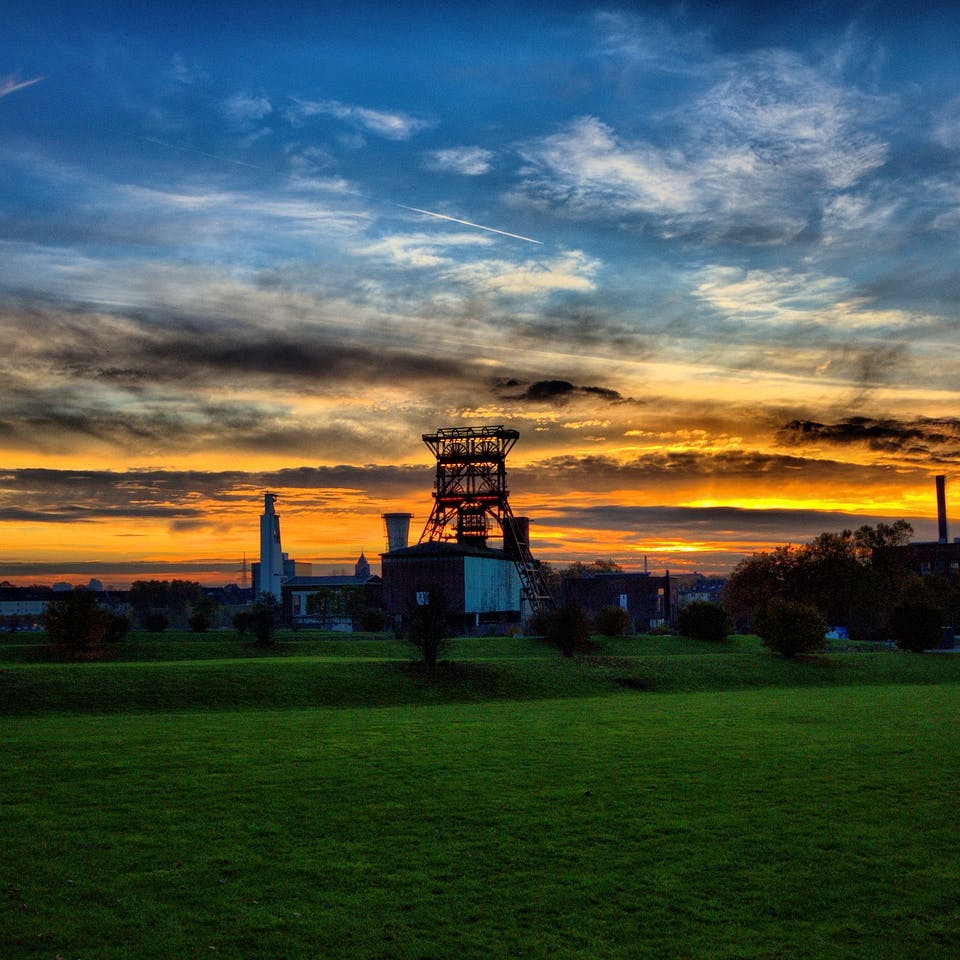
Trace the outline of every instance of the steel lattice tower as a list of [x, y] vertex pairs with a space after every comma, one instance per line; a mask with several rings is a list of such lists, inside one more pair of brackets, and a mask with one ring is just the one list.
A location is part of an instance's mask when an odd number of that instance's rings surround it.
[[418, 542], [441, 541], [485, 545], [492, 524], [496, 524], [502, 533], [505, 552], [514, 559], [524, 595], [535, 614], [554, 607], [554, 602], [530, 550], [526, 524], [516, 521], [509, 504], [504, 460], [519, 438], [518, 431], [500, 426], [486, 426], [478, 428], [447, 428], [421, 437], [436, 457], [437, 469], [433, 495], [435, 504]]

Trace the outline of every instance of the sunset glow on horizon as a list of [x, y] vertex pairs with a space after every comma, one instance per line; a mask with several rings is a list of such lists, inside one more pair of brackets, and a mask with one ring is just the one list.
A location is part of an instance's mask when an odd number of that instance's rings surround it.
[[434, 463], [420, 436], [441, 427], [504, 424], [521, 434], [506, 463], [514, 513], [531, 517], [533, 555], [554, 564], [611, 557], [628, 569], [723, 574], [748, 554], [866, 523], [909, 519], [919, 540], [936, 538], [935, 474], [951, 475], [960, 447], [960, 96], [960, 11], [877, 3], [812, 9], [782, 4], [483, 4], [454, 12], [437, 4], [239, 4], [229, 13], [175, 1], [145, 17], [135, 4], [14, 4], [0, 43], [0, 313], [4, 344], [0, 390], [0, 579], [19, 584], [181, 578], [236, 584], [256, 557], [263, 490], [277, 492], [284, 551], [321, 572], [350, 571], [362, 550], [375, 568], [384, 545], [383, 512], [412, 512], [414, 539], [430, 513]]

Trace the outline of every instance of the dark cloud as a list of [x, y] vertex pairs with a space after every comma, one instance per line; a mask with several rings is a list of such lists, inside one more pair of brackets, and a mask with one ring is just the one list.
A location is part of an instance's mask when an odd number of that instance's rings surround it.
[[0, 506], [0, 521], [11, 522], [55, 523], [76, 523], [100, 521], [125, 518], [144, 519], [168, 519], [180, 521], [184, 517], [202, 518], [204, 514], [200, 509], [142, 505], [124, 507], [65, 504], [46, 510], [31, 510], [13, 506]]
[[[571, 526], [599, 530], [633, 532], [643, 536], [718, 541], [767, 543], [771, 542], [790, 543], [806, 542], [823, 532], [857, 528], [865, 524], [890, 523], [890, 517], [810, 509], [748, 509], [728, 507], [695, 508], [678, 506], [654, 506], [646, 507], [604, 505], [593, 507], [576, 507], [555, 509], [536, 518], [540, 526]], [[933, 526], [928, 518], [905, 518], [914, 524], [916, 533], [925, 531]]]
[[[404, 349], [384, 341], [356, 340], [343, 328], [302, 323], [295, 334], [258, 320], [225, 312], [220, 316], [199, 318], [182, 311], [144, 310], [113, 314], [76, 306], [35, 303], [8, 304], [0, 312], [0, 326], [19, 336], [23, 346], [18, 362], [24, 374], [37, 367], [60, 375], [65, 382], [106, 383], [130, 388], [168, 383], [178, 385], [221, 383], [269, 386], [318, 385], [356, 381], [368, 383], [445, 380], [464, 376], [462, 363], [428, 351]], [[32, 332], [29, 344], [22, 337], [24, 329]]]
[[854, 502], [869, 489], [872, 497], [882, 490], [885, 496], [900, 496], [905, 489], [926, 485], [929, 480], [929, 465], [875, 462], [868, 465], [823, 457], [813, 458], [737, 450], [718, 453], [696, 451], [654, 452], [623, 461], [605, 455], [557, 456], [510, 469], [513, 496], [523, 496], [533, 514], [551, 513], [557, 495], [606, 496], [654, 502], [659, 498], [666, 502], [703, 497], [704, 485], [708, 484], [710, 498], [719, 501], [795, 497], [807, 500], [812, 489], [829, 491], [827, 495]]
[[790, 444], [799, 445], [821, 442], [839, 446], [850, 445], [861, 445], [875, 452], [902, 455], [912, 458], [928, 458], [933, 461], [954, 460], [960, 453], [960, 419], [948, 418], [905, 421], [857, 416], [830, 423], [808, 420], [795, 419], [784, 425], [780, 432], [781, 439]]
[[602, 399], [612, 402], [619, 402], [624, 399], [618, 391], [607, 388], [592, 386], [587, 386], [580, 388], [583, 393], [596, 396]]
[[[393, 346], [384, 338], [363, 343], [338, 329], [306, 324], [295, 336], [254, 322], [222, 317], [209, 322], [160, 311], [113, 313], [39, 302], [8, 304], [0, 312], [0, 337], [17, 345], [16, 353], [0, 360], [0, 435], [8, 447], [35, 452], [63, 454], [90, 450], [92, 440], [102, 452], [128, 451], [140, 456], [171, 451], [226, 450], [283, 453], [302, 452], [305, 447], [324, 450], [328, 456], [367, 445], [371, 424], [363, 415], [333, 418], [301, 412], [302, 397], [341, 396], [345, 385], [373, 404], [377, 387], [409, 387], [412, 395], [456, 403], [458, 395], [474, 398], [488, 377], [456, 358]], [[388, 450], [381, 433], [377, 444], [382, 453], [397, 454], [397, 444]]]
[[499, 392], [501, 399], [514, 401], [563, 405], [576, 396], [592, 396], [610, 402], [623, 402], [624, 399], [618, 391], [598, 386], [578, 386], [567, 380], [553, 379], [536, 381], [526, 385], [515, 379], [509, 379], [497, 385], [500, 390], [512, 390], [526, 386], [520, 393]]
[[[265, 472], [223, 471], [83, 471], [34, 468], [0, 471], [0, 521], [45, 523], [104, 522], [121, 518], [167, 519], [179, 529], [185, 525], [198, 525], [215, 518], [219, 507], [233, 509], [238, 503], [249, 502], [253, 514], [264, 490], [296, 492], [298, 506], [323, 506], [332, 496], [332, 491], [353, 491], [359, 499], [383, 499], [419, 493], [426, 500], [431, 477], [430, 467], [362, 466], [343, 465], [328, 467], [301, 467]], [[315, 497], [305, 496], [304, 491], [315, 491]], [[196, 506], [199, 499], [205, 502], [203, 507]]]
[[[507, 316], [500, 318], [499, 325], [516, 341], [538, 346], [547, 343], [557, 346], [569, 347], [580, 353], [584, 351], [606, 353], [613, 351], [618, 355], [626, 355], [635, 360], [650, 359], [660, 347], [661, 330], [657, 321], [646, 319], [639, 329], [635, 302], [615, 310], [595, 304], [589, 306], [567, 303], [553, 305], [535, 319]], [[621, 314], [625, 310], [629, 311], [630, 320], [625, 320]]]
[[569, 398], [577, 390], [572, 383], [562, 380], [547, 380], [536, 382], [528, 386], [523, 394], [514, 398], [537, 402], [541, 401], [556, 402], [562, 402]]
[[73, 576], [85, 579], [113, 577], [128, 579], [170, 579], [202, 574], [220, 574], [224, 581], [240, 581], [241, 571], [233, 558], [207, 560], [167, 562], [161, 561], [112, 561], [4, 562], [0, 568], [0, 576], [7, 578], [35, 577], [39, 579], [46, 579]]

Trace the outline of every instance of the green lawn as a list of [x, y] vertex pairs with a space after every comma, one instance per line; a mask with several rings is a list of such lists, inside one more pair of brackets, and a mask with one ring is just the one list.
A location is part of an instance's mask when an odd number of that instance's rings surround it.
[[960, 655], [837, 654], [809, 663], [784, 663], [742, 638], [722, 650], [669, 637], [612, 641], [570, 663], [532, 640], [458, 641], [452, 652], [459, 666], [431, 685], [408, 670], [405, 647], [382, 641], [290, 639], [291, 649], [253, 659], [209, 640], [208, 657], [143, 659], [87, 664], [31, 663], [0, 649], [3, 758], [0, 774], [0, 957], [77, 960], [124, 958], [663, 958], [939, 958], [960, 954], [960, 837], [958, 810]]

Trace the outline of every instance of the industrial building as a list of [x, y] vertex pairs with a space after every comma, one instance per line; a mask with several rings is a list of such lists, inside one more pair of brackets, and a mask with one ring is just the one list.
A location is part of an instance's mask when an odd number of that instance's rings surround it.
[[672, 619], [671, 581], [669, 571], [663, 576], [653, 576], [647, 573], [603, 572], [561, 578], [559, 601], [564, 606], [577, 606], [593, 617], [603, 609], [613, 607], [619, 608], [629, 615], [634, 632], [644, 633], [670, 623]]
[[255, 597], [265, 593], [272, 595], [278, 603], [282, 601], [282, 585], [297, 577], [308, 577], [312, 575], [312, 564], [292, 559], [282, 550], [280, 528], [280, 519], [276, 512], [275, 503], [278, 497], [275, 493], [264, 492], [264, 511], [260, 518], [260, 560], [252, 564], [253, 593]]
[[275, 508], [276, 495], [266, 493], [261, 521], [261, 559], [255, 580], [258, 594], [277, 584], [286, 623], [340, 630], [355, 630], [361, 610], [383, 609], [389, 626], [400, 631], [415, 608], [441, 595], [454, 632], [498, 630], [555, 608], [557, 602], [578, 605], [591, 615], [609, 606], [625, 610], [637, 631], [645, 631], [670, 622], [673, 608], [670, 578], [630, 573], [601, 574], [562, 579], [555, 600], [529, 547], [530, 519], [512, 514], [506, 475], [506, 457], [519, 438], [518, 431], [499, 426], [445, 428], [421, 437], [436, 459], [432, 509], [417, 543], [409, 544], [411, 513], [384, 514], [387, 548], [381, 555], [381, 577], [373, 577], [362, 554], [353, 577], [317, 577], [302, 574], [281, 550], [279, 520]]
[[[509, 504], [505, 459], [519, 437], [519, 432], [498, 425], [475, 428], [447, 428], [421, 437], [437, 458], [433, 508], [416, 546], [406, 545], [410, 514], [385, 514], [389, 549], [381, 555], [384, 608], [391, 622], [399, 629], [412, 610], [440, 592], [456, 630], [481, 631], [489, 625], [511, 623], [553, 607], [553, 601], [529, 547], [529, 521], [514, 516]], [[499, 548], [488, 543], [494, 536], [501, 542]]]
[[473, 632], [486, 626], [516, 623], [521, 619], [521, 586], [514, 559], [502, 551], [474, 544], [429, 541], [381, 555], [383, 576], [383, 604], [393, 624], [402, 627], [403, 619], [415, 605], [424, 603], [439, 592], [448, 606], [455, 632]]
[[938, 521], [938, 541], [914, 542], [900, 549], [905, 552], [909, 565], [921, 575], [934, 573], [943, 575], [955, 581], [960, 580], [960, 538], [955, 538], [950, 542], [948, 535], [948, 521], [946, 503], [946, 475], [939, 475], [935, 477]]

